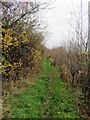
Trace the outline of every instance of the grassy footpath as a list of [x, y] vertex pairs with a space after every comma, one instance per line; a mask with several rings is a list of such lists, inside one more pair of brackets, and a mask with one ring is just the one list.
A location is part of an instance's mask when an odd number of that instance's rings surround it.
[[48, 118], [46, 117], [55, 118], [79, 118], [80, 116], [78, 112], [77, 113], [77, 108], [74, 101], [75, 101], [76, 95], [77, 93], [69, 88], [68, 89], [67, 83], [66, 83], [61, 80], [60, 79], [60, 74], [56, 68], [50, 65], [50, 63], [48, 60], [44, 60], [42, 63], [42, 68], [40, 73], [36, 76], [34, 84], [30, 87], [27, 88], [23, 91], [17, 95], [15, 96], [10, 97], [10, 101], [8, 104], [8, 108], [10, 109], [6, 116], [8, 117], [15, 118]]

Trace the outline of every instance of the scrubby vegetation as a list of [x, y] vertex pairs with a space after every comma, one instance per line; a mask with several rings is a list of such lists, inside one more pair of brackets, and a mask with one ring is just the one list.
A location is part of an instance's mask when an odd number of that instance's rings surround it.
[[[19, 81], [26, 78], [30, 72], [34, 71], [33, 70], [33, 68], [35, 72], [39, 66], [40, 62], [42, 58], [42, 46], [41, 44], [44, 39], [44, 33], [40, 30], [36, 30], [38, 25], [38, 29], [41, 28], [40, 25], [40, 23], [38, 23], [38, 18], [36, 21], [36, 17], [37, 18], [35, 14], [38, 14], [39, 10], [41, 7], [40, 3], [32, 2], [14, 2], [1, 2], [2, 6], [2, 13], [3, 11], [2, 19], [2, 45], [1, 43], [0, 48], [2, 51], [2, 66], [1, 64], [3, 83], [3, 90], [7, 88], [6, 92], [9, 88], [10, 91], [10, 84], [11, 86], [13, 85], [12, 83], [16, 82], [15, 85], [17, 82], [18, 79]], [[3, 93], [5, 92], [4, 90]]]
[[[84, 46], [79, 46], [77, 42], [74, 45], [74, 40], [73, 42], [69, 42], [71, 43], [67, 46], [59, 47], [51, 49], [47, 49], [47, 47], [45, 50], [49, 56], [56, 61], [57, 66], [59, 69], [62, 75], [62, 79], [66, 80], [69, 84], [71, 84], [75, 89], [80, 91], [81, 93], [82, 91], [83, 97], [81, 95], [80, 102], [82, 98], [84, 102], [83, 103], [81, 102], [79, 106], [82, 106], [82, 114], [90, 115], [90, 67], [89, 52], [87, 50], [87, 45], [86, 47], [85, 45], [86, 49], [82, 47]], [[86, 114], [85, 112], [86, 110]]]

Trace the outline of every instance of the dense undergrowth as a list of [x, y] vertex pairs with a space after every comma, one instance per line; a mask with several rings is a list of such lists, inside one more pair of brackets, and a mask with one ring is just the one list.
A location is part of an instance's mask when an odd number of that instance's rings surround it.
[[35, 80], [32, 86], [28, 87], [19, 93], [15, 94], [12, 96], [9, 95], [8, 99], [5, 106], [6, 106], [8, 110], [9, 111], [4, 114], [4, 119], [5, 117], [12, 118], [80, 118], [81, 116], [79, 112], [78, 111], [76, 103], [77, 94], [75, 91], [68, 87], [67, 83], [61, 80], [60, 75], [61, 74], [57, 71], [59, 70], [53, 66], [52, 67], [50, 63], [48, 60], [44, 60], [42, 63], [41, 68], [41, 72], [36, 75]]

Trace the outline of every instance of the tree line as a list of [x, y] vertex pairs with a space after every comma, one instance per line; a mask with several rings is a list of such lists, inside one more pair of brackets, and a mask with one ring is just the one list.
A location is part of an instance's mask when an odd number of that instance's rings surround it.
[[44, 36], [45, 38], [44, 32], [45, 24], [42, 24], [41, 20], [40, 22], [40, 15], [43, 10], [47, 9], [47, 8], [49, 5], [49, 3], [45, 2], [46, 3], [41, 2], [43, 3], [36, 1], [38, 2], [31, 0], [33, 1], [27, 2], [18, 2], [14, 1], [2, 2], [0, 0], [0, 4], [2, 8], [1, 14], [2, 14], [1, 20], [2, 18], [2, 29], [1, 27], [2, 35], [0, 47], [0, 51], [2, 55], [2, 59], [1, 62], [0, 67], [2, 71], [2, 76], [3, 90], [7, 88], [6, 87], [7, 85], [9, 89], [12, 81], [15, 82], [18, 80], [20, 80], [26, 78], [31, 71], [36, 71], [39, 67], [40, 62], [42, 58], [43, 53], [42, 48], [42, 43], [44, 40]]

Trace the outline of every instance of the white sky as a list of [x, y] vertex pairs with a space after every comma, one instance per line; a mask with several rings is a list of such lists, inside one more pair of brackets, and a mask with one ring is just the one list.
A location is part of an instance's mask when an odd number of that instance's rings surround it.
[[[50, 48], [54, 47], [59, 46], [61, 45], [63, 40], [67, 40], [68, 38], [68, 32], [66, 31], [70, 31], [71, 27], [70, 29], [70, 25], [68, 21], [71, 21], [71, 19], [73, 15], [70, 14], [74, 11], [73, 10], [74, 8], [76, 15], [77, 13], [77, 16], [80, 11], [80, 2], [81, 0], [55, 0], [55, 1], [52, 5], [52, 7], [56, 7], [55, 8], [50, 10], [50, 11], [46, 13], [45, 17], [47, 21], [48, 26], [47, 28], [48, 32], [46, 46]], [[87, 15], [88, 9], [88, 1], [90, 0], [82, 0], [83, 3], [83, 22], [85, 25], [86, 27], [87, 25], [87, 19], [88, 13]]]
[[[47, 35], [46, 42], [45, 46], [49, 48], [51, 48], [59, 46], [63, 44], [63, 41], [67, 41], [68, 39], [69, 32], [73, 30], [72, 29], [69, 23], [69, 22], [73, 20], [73, 16], [74, 16], [73, 12], [74, 10], [77, 16], [78, 17], [80, 10], [80, 6], [81, 0], [50, 0], [55, 2], [50, 6], [51, 8], [54, 7], [54, 9], [49, 10], [51, 11], [46, 12], [44, 16], [43, 17], [45, 18], [47, 26]], [[86, 26], [86, 29], [88, 29], [87, 25], [88, 17], [88, 13], [87, 15], [88, 9], [88, 3], [90, 0], [82, 0], [83, 6], [83, 28], [84, 30]], [[44, 2], [47, 1], [51, 1], [49, 0], [35, 0], [38, 1]], [[28, 0], [18, 0], [21, 1], [30, 1]], [[7, 0], [2, 0], [5, 1]]]

